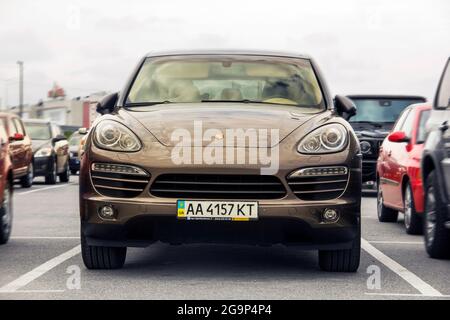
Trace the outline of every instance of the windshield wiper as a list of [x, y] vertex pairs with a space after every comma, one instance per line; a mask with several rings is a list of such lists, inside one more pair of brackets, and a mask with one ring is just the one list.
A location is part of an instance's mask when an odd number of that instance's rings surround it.
[[125, 104], [125, 107], [136, 107], [151, 106], [161, 104], [165, 104], [174, 103], [171, 101], [166, 100], [166, 101], [148, 102], [143, 102], [129, 103]]
[[238, 100], [234, 100], [216, 99], [212, 100], [204, 99], [205, 100], [201, 100], [201, 102], [205, 102], [210, 103], [210, 102], [215, 103], [245, 103], [264, 104], [271, 104], [295, 106], [299, 106], [298, 105], [290, 104], [286, 104], [270, 102], [260, 101], [246, 99]]

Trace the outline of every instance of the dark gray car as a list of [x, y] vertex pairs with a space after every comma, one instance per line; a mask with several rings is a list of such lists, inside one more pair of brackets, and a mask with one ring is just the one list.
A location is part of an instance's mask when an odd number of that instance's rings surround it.
[[34, 176], [45, 176], [45, 184], [55, 184], [58, 176], [61, 182], [68, 182], [70, 177], [69, 158], [69, 147], [68, 142], [61, 129], [58, 125], [50, 121], [35, 119], [29, 119], [24, 121], [25, 126], [32, 140]]
[[436, 95], [432, 112], [427, 125], [428, 134], [422, 159], [422, 172], [425, 183], [425, 237], [426, 249], [430, 257], [435, 258], [446, 258], [450, 257], [450, 131], [449, 127], [450, 123], [450, 59], [449, 59], [442, 75]]

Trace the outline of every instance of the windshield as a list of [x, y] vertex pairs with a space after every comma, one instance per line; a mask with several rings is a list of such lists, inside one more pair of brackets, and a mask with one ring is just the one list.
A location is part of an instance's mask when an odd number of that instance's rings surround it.
[[192, 103], [221, 101], [219, 102], [251, 102], [300, 106], [315, 109], [325, 109], [321, 90], [310, 61], [305, 59], [256, 56], [192, 56], [175, 56], [159, 58], [149, 58], [145, 61], [136, 78], [129, 92], [126, 102], [128, 106], [159, 102]]
[[75, 133], [70, 136], [72, 137], [70, 137], [68, 142], [70, 146], [78, 146], [80, 141], [83, 136], [84, 135], [82, 135], [78, 133]]
[[355, 104], [357, 108], [357, 114], [351, 118], [350, 118], [349, 122], [362, 122], [366, 121], [380, 123], [394, 123], [403, 110], [408, 106], [415, 103], [422, 102], [424, 100], [410, 99], [391, 99], [393, 100], [385, 99], [352, 99]]
[[25, 123], [27, 133], [31, 138], [33, 140], [47, 140], [51, 139], [51, 134], [50, 127], [48, 124], [42, 123]]

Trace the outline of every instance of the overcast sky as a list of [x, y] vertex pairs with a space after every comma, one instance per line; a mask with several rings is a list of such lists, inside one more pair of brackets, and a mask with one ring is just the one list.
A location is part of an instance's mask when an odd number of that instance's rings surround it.
[[10, 105], [18, 104], [18, 73], [17, 60], [25, 61], [25, 103], [34, 103], [44, 98], [55, 81], [65, 89], [69, 96], [74, 97], [102, 90], [114, 91], [120, 90], [139, 58], [147, 52], [175, 49], [217, 48], [283, 50], [309, 54], [316, 58], [334, 94], [382, 93], [393, 94], [420, 94], [432, 99], [445, 61], [450, 55], [450, 0], [388, 0], [384, 1], [332, 0], [287, 1], [283, 0], [249, 0], [197, 1], [193, 0], [101, 1], [0, 0], [0, 97]]

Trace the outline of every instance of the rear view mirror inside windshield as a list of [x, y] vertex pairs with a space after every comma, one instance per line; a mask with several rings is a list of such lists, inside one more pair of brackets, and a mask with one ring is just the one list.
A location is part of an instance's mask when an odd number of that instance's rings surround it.
[[392, 104], [393, 103], [389, 100], [382, 100], [379, 102], [380, 106], [385, 107], [390, 107]]

